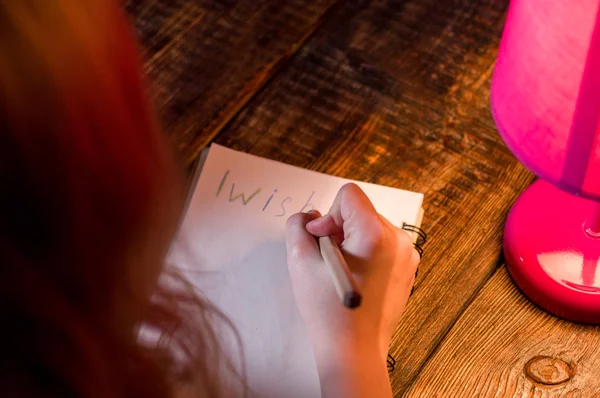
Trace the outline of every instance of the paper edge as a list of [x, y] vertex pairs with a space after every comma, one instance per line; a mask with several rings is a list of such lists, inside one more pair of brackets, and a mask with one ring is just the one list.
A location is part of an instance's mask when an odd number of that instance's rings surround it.
[[424, 211], [423, 207], [421, 207], [418, 212], [417, 217], [415, 221], [415, 226], [419, 228], [420, 228], [423, 220], [424, 215]]
[[207, 146], [202, 150], [200, 154], [196, 165], [190, 181], [189, 188], [185, 202], [183, 212], [183, 219], [186, 215], [193, 197], [195, 193], [198, 182], [203, 168], [209, 154], [210, 146]]

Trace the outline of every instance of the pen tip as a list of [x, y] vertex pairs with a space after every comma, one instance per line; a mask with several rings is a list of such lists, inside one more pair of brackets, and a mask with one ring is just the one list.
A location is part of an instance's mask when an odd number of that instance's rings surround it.
[[344, 295], [344, 299], [343, 301], [344, 305], [348, 308], [353, 309], [359, 306], [361, 302], [361, 295], [356, 292], [349, 292]]

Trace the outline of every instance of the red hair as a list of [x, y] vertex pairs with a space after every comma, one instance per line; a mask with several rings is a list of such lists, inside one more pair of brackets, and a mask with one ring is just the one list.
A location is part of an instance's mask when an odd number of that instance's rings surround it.
[[[169, 150], [146, 99], [137, 50], [125, 19], [115, 2], [107, 0], [21, 0], [0, 2], [0, 182], [3, 188], [0, 197], [0, 307], [2, 348], [0, 355], [2, 391], [9, 396], [172, 397], [182, 370], [192, 372], [200, 387], [197, 396], [215, 396], [218, 390], [209, 363], [219, 356], [208, 322], [209, 305], [196, 298], [182, 281], [169, 289], [157, 281], [183, 205], [182, 175]], [[162, 338], [148, 347], [139, 342], [136, 331], [144, 324], [159, 332]]]

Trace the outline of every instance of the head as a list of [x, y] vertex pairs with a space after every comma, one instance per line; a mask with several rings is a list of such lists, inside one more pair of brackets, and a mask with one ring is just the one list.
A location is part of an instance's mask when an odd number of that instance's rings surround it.
[[[201, 357], [208, 344], [199, 330], [195, 342], [178, 340], [186, 326], [185, 307], [203, 313], [205, 305], [182, 289], [168, 290], [158, 282], [163, 262], [180, 216], [184, 197], [181, 174], [146, 100], [139, 59], [132, 35], [116, 0], [0, 0], [0, 225], [0, 371], [1, 389], [18, 395], [109, 397], [170, 397], [178, 369], [170, 347], [177, 343], [188, 357]], [[151, 346], [139, 344], [136, 331], [144, 323], [160, 331], [160, 342]], [[185, 363], [203, 369], [199, 359], [189, 360]], [[204, 328], [203, 320], [193, 327]]]

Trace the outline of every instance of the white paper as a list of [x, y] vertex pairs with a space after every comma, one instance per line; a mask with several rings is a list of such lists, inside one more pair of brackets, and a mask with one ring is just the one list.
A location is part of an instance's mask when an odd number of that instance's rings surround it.
[[[205, 162], [183, 222], [177, 242], [173, 245], [169, 261], [185, 271], [193, 283], [232, 320], [242, 340], [248, 385], [257, 397], [317, 398], [321, 396], [315, 361], [304, 324], [296, 307], [287, 270], [284, 231], [287, 218], [294, 213], [314, 208], [324, 213], [329, 209], [340, 187], [349, 180], [322, 174], [235, 151], [213, 144]], [[418, 223], [423, 194], [354, 181], [365, 191], [379, 213], [397, 225]], [[239, 352], [230, 338], [223, 334], [223, 343], [235, 362], [240, 363]]]

